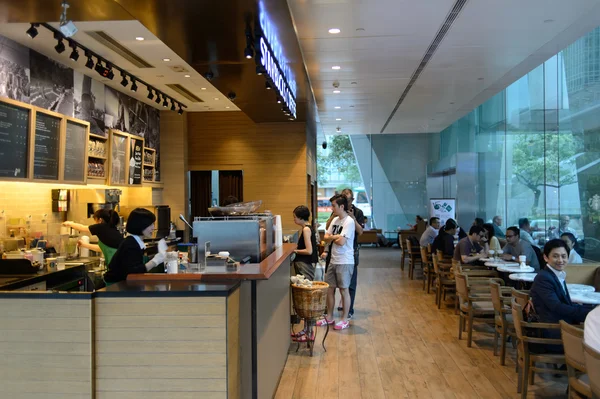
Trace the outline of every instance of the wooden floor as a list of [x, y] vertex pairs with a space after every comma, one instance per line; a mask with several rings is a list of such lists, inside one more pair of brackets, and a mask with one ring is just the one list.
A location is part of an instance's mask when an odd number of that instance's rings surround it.
[[[421, 280], [410, 281], [399, 268], [375, 268], [359, 267], [358, 290], [355, 308], [356, 316], [349, 329], [342, 331], [331, 330], [325, 344], [327, 352], [318, 344], [312, 359], [305, 348], [296, 353], [296, 344], [291, 345], [287, 362], [276, 395], [276, 399], [301, 398], [464, 398], [521, 398], [516, 392], [517, 377], [514, 361], [515, 352], [509, 344], [506, 366], [500, 366], [498, 357], [493, 356], [491, 327], [477, 326], [472, 348], [466, 348], [466, 334], [460, 342], [457, 337], [458, 316], [454, 315], [452, 303], [438, 311], [433, 294], [424, 293]], [[554, 377], [550, 374], [536, 376], [536, 384], [530, 387], [529, 397], [566, 398], [566, 377]], [[394, 250], [381, 248], [388, 255]], [[318, 330], [321, 338], [324, 327]], [[401, 251], [396, 249], [398, 260]]]

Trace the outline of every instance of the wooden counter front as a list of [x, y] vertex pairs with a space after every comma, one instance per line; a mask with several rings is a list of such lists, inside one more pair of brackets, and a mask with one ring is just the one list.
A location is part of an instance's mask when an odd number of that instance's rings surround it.
[[126, 281], [178, 281], [182, 280], [191, 281], [207, 281], [230, 280], [265, 280], [270, 278], [293, 252], [297, 248], [297, 244], [283, 244], [264, 260], [259, 263], [241, 264], [237, 272], [225, 273], [196, 273], [174, 274], [155, 273], [135, 274], [130, 274]]

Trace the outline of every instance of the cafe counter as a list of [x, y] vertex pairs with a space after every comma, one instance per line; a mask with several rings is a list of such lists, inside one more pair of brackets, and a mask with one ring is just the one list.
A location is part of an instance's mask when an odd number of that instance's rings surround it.
[[11, 397], [54, 398], [191, 398], [273, 398], [286, 361], [289, 347], [290, 299], [290, 257], [296, 246], [292, 244], [285, 244], [261, 263], [241, 266], [236, 276], [194, 275], [132, 275], [130, 279], [91, 293], [0, 291], [0, 386], [3, 393]]

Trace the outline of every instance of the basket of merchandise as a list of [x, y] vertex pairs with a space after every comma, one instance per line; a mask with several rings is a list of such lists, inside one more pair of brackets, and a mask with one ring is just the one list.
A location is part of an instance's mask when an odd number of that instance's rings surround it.
[[310, 281], [305, 279], [304, 276], [292, 276], [292, 295], [294, 308], [297, 315], [302, 318], [307, 319], [314, 319], [319, 318], [325, 313], [326, 305], [327, 293], [329, 286], [327, 283], [318, 281]]

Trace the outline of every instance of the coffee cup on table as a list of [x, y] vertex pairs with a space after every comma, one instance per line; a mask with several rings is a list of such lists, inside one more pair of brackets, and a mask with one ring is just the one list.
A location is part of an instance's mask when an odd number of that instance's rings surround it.
[[521, 268], [525, 268], [526, 266], [526, 256], [524, 255], [519, 255], [518, 259], [519, 259], [520, 266]]
[[495, 258], [495, 254], [496, 254], [495, 250], [489, 250], [488, 253], [491, 258]]

